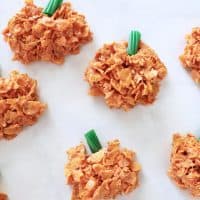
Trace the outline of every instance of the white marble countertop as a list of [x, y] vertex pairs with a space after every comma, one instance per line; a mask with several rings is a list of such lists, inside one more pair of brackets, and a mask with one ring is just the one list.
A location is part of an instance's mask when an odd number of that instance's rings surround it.
[[[110, 140], [117, 138], [121, 141], [122, 146], [133, 149], [137, 152], [138, 159], [142, 166], [142, 171], [140, 179], [140, 187], [130, 195], [117, 198], [121, 200], [191, 200], [192, 198], [187, 192], [179, 190], [167, 177], [167, 173], [172, 133], [176, 131], [186, 133], [190, 131], [200, 135], [200, 110], [200, 90], [180, 64], [178, 57], [182, 52], [185, 44], [184, 36], [195, 26], [200, 26], [200, 0], [185, 1], [181, 0], [170, 0], [166, 1], [156, 0], [116, 0], [95, 0], [91, 1], [73, 0], [72, 3], [74, 8], [85, 15], [94, 33], [94, 41], [83, 47], [79, 55], [67, 57], [65, 64], [61, 66], [38, 62], [27, 67], [11, 60], [12, 54], [8, 46], [0, 35], [0, 63], [5, 77], [11, 69], [17, 69], [28, 74], [38, 80], [41, 99], [48, 104], [48, 110], [35, 126], [26, 128], [16, 139], [9, 141], [0, 141], [0, 170], [2, 175], [0, 179], [0, 189], [8, 193], [11, 200], [70, 200], [71, 189], [66, 186], [63, 169], [67, 158], [65, 152], [69, 147], [79, 144], [80, 141], [84, 141], [83, 133], [92, 128], [96, 130], [103, 144]], [[168, 68], [168, 76], [162, 83], [161, 89], [156, 102], [149, 106], [139, 106], [128, 112], [113, 110], [108, 109], [101, 98], [93, 98], [87, 95], [88, 84], [83, 80], [84, 71], [89, 61], [94, 55], [96, 50], [106, 42], [126, 40], [131, 28], [136, 28], [141, 31], [143, 40], [155, 50]], [[0, 31], [4, 28], [9, 18], [15, 14], [23, 5], [23, 0], [6, 0], [0, 7]], [[48, 0], [37, 0], [36, 3], [41, 6], [46, 4]]]

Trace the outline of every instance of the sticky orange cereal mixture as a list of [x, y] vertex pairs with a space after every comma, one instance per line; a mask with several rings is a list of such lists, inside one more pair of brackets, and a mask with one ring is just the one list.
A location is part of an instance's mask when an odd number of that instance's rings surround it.
[[200, 83], [200, 27], [196, 27], [195, 29], [194, 27], [191, 34], [186, 36], [187, 45], [185, 47], [183, 55], [180, 56], [180, 59], [184, 67], [190, 72], [193, 79], [196, 83]]
[[88, 82], [90, 86], [90, 95], [95, 96], [104, 96], [106, 102], [109, 107], [114, 108], [121, 108], [125, 110], [128, 110], [138, 104], [149, 104], [153, 103], [159, 90], [160, 81], [166, 76], [167, 72], [166, 68], [152, 49], [142, 42], [140, 42], [139, 49], [136, 55], [129, 56], [126, 51], [127, 47], [127, 42], [115, 43], [106, 44], [100, 49], [97, 52], [94, 59], [91, 61], [85, 73], [85, 78]]
[[108, 147], [103, 149], [96, 153], [89, 155], [86, 152], [85, 146], [82, 144], [76, 147], [72, 148], [68, 151], [68, 155], [69, 161], [65, 168], [65, 173], [68, 184], [72, 186], [73, 190], [71, 200], [95, 200], [114, 199], [118, 195], [122, 194], [126, 194], [134, 190], [138, 185], [138, 175], [141, 168], [139, 164], [135, 160], [136, 156], [134, 152], [127, 149], [120, 148], [120, 143], [117, 139], [113, 141], [108, 143]]
[[0, 200], [8, 200], [8, 196], [6, 194], [2, 193], [0, 193]]
[[196, 137], [191, 134], [185, 135], [187, 136], [182, 136], [176, 133], [173, 137], [172, 151], [171, 153], [170, 166], [168, 174], [175, 182], [180, 188], [189, 190], [192, 194], [193, 195], [197, 197], [200, 197], [200, 142]]
[[26, 6], [10, 20], [7, 27], [3, 32], [5, 39], [9, 44], [14, 53], [14, 60], [18, 60], [25, 64], [28, 64], [34, 61], [42, 60], [43, 61], [49, 61], [58, 64], [62, 64], [66, 55], [73, 54], [78, 54], [82, 45], [92, 40], [92, 34], [87, 24], [84, 16], [71, 9], [71, 3], [63, 3], [60, 8], [56, 11], [52, 17], [48, 17], [42, 13], [43, 9], [36, 6], [30, 0], [26, 2]]
[[26, 74], [21, 74], [16, 71], [12, 71], [9, 78], [0, 77], [0, 139], [11, 139], [17, 136], [23, 127], [33, 125], [43, 113], [46, 107], [46, 105], [38, 101], [37, 89], [37, 81], [32, 79]]

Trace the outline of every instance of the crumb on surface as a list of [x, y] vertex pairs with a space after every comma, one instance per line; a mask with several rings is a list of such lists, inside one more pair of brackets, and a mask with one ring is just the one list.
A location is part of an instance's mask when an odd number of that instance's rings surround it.
[[186, 41], [187, 43], [183, 53], [180, 57], [180, 59], [184, 67], [188, 70], [191, 75], [193, 79], [196, 83], [200, 83], [200, 27], [195, 27], [197, 28], [193, 28], [192, 33], [186, 36]]
[[65, 168], [65, 173], [68, 184], [72, 186], [72, 200], [93, 200], [114, 199], [118, 195], [122, 194], [126, 194], [134, 190], [138, 185], [138, 174], [141, 169], [140, 165], [136, 161], [136, 156], [134, 152], [127, 149], [120, 148], [120, 143], [117, 139], [113, 141], [108, 143], [108, 147], [103, 149], [96, 153], [89, 155], [86, 152], [85, 146], [82, 144], [73, 148], [68, 151], [68, 158], [69, 160]]
[[179, 134], [174, 134], [173, 139], [171, 156], [170, 163], [170, 167], [168, 173], [169, 175], [172, 179], [180, 188], [189, 190], [192, 194], [193, 195], [197, 197], [200, 197], [200, 142], [194, 135], [190, 134], [183, 136]]
[[25, 64], [28, 64], [34, 61], [42, 60], [43, 61], [49, 61], [58, 64], [62, 64], [66, 55], [73, 54], [78, 54], [82, 45], [92, 40], [92, 34], [86, 21], [84, 16], [71, 9], [71, 3], [63, 3], [59, 9], [52, 15], [54, 16], [49, 17], [42, 13], [43, 9], [38, 7], [32, 3], [34, 1], [26, 1], [25, 7], [21, 9], [21, 11], [11, 18], [6, 29], [3, 32], [5, 40], [8, 42], [11, 48], [14, 53], [14, 60], [17, 60]]
[[90, 89], [89, 93], [93, 96], [103, 96], [107, 105], [112, 108], [121, 108], [125, 110], [132, 108], [138, 104], [150, 104], [154, 102], [157, 94], [158, 93], [161, 80], [166, 76], [167, 72], [166, 68], [164, 65], [152, 49], [142, 42], [140, 42], [139, 50], [136, 55], [129, 56], [126, 51], [127, 47], [127, 42], [106, 44], [101, 48], [97, 52], [94, 58], [90, 63], [85, 73], [85, 78], [90, 85]]
[[16, 71], [12, 71], [9, 78], [0, 77], [0, 139], [11, 139], [17, 136], [24, 127], [29, 126], [34, 124], [42, 114], [46, 108], [46, 105], [42, 103], [38, 100], [37, 89], [37, 81], [32, 79], [26, 74], [21, 74]]

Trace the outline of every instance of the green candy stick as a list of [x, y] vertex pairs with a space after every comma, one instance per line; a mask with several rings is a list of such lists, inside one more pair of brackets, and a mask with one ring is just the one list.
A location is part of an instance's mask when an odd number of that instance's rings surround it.
[[102, 145], [101, 145], [99, 140], [94, 130], [92, 130], [88, 131], [85, 135], [86, 141], [87, 139], [88, 146], [89, 146], [92, 153], [95, 153], [99, 151], [102, 147]]
[[59, 7], [60, 7], [63, 1], [64, 0], [50, 0], [48, 4], [44, 10], [43, 9], [43, 13], [49, 15], [47, 16], [52, 16], [57, 9]]
[[137, 52], [139, 47], [139, 43], [141, 38], [141, 33], [138, 31], [133, 31], [133, 30], [130, 32], [128, 46], [127, 50], [127, 54], [131, 56], [131, 55], [135, 55]]

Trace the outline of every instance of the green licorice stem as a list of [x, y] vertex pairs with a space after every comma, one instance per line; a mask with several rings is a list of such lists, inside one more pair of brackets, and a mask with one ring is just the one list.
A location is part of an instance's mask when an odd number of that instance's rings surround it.
[[87, 139], [88, 146], [89, 146], [92, 153], [95, 153], [99, 151], [102, 147], [102, 145], [101, 145], [99, 140], [94, 130], [92, 130], [88, 131], [85, 135], [86, 141]]
[[63, 0], [50, 0], [47, 6], [43, 11], [43, 13], [49, 15], [47, 16], [52, 16], [57, 9], [62, 4]]
[[134, 55], [136, 54], [138, 50], [139, 44], [141, 37], [141, 33], [138, 31], [131, 31], [129, 38], [128, 46], [127, 51], [128, 55]]

